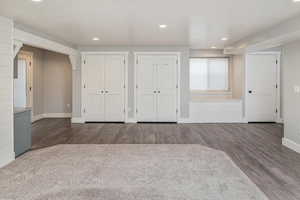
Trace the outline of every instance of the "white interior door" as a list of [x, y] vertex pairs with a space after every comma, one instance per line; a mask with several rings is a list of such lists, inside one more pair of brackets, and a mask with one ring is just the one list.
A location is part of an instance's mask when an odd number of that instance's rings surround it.
[[157, 88], [156, 84], [157, 74], [157, 70], [156, 61], [154, 56], [146, 55], [144, 56], [139, 56], [138, 59], [138, 64], [136, 68], [137, 91], [137, 119], [138, 121], [147, 122], [153, 122], [157, 120]]
[[277, 83], [277, 55], [248, 55], [247, 60], [247, 70], [246, 74], [247, 78], [247, 99], [246, 103], [247, 109], [247, 120], [250, 122], [276, 122], [276, 107], [277, 91], [276, 87]]
[[83, 85], [83, 96], [84, 94], [83, 103], [83, 114], [86, 121], [105, 121], [104, 99], [105, 89], [104, 85], [105, 77], [104, 79], [105, 73], [105, 57], [101, 55], [86, 55], [85, 60], [85, 64], [82, 69], [84, 82]]
[[125, 62], [124, 64], [125, 57], [122, 55], [107, 55], [105, 58], [106, 62], [105, 67], [105, 120], [108, 121], [124, 121], [125, 119]]
[[175, 56], [157, 56], [157, 92], [158, 90], [157, 99], [157, 120], [163, 122], [176, 122], [177, 120], [177, 63], [176, 65], [177, 57]]

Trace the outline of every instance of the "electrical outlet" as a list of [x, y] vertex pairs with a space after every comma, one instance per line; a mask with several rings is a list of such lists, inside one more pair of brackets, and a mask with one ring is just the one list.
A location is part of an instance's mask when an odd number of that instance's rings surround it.
[[296, 85], [294, 87], [294, 92], [296, 93], [300, 93], [300, 86]]

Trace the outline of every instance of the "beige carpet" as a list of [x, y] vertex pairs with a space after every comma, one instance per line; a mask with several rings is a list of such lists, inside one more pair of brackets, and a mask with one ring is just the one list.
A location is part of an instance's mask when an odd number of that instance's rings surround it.
[[229, 158], [225, 153], [198, 145], [60, 145], [27, 153], [11, 164], [0, 170], [0, 200], [6, 200], [131, 200], [268, 200], [265, 196]]

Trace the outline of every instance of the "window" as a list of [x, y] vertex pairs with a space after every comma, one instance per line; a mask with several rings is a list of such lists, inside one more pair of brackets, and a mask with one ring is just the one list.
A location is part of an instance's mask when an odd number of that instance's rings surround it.
[[229, 63], [228, 58], [194, 58], [190, 59], [190, 89], [192, 90], [205, 91], [225, 91], [229, 90], [228, 83], [228, 78], [229, 80], [228, 73], [228, 69]]

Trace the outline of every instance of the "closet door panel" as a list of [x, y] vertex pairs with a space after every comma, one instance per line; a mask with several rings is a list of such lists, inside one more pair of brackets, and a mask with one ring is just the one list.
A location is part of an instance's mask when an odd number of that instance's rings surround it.
[[137, 81], [137, 85], [138, 87], [136, 91], [137, 91], [137, 117], [138, 121], [149, 122], [156, 121], [157, 116], [156, 101], [157, 103], [156, 96], [157, 98], [156, 87], [156, 70], [155, 57], [153, 56], [139, 56], [138, 59], [138, 64], [136, 69]]
[[84, 75], [84, 82], [85, 88], [83, 88], [84, 96], [83, 100], [84, 110], [84, 117], [86, 121], [104, 121], [104, 114], [105, 116], [104, 107], [104, 68], [105, 64], [104, 57], [100, 55], [87, 55], [85, 59], [86, 60], [82, 70]]
[[158, 92], [157, 103], [157, 119], [158, 121], [167, 122], [173, 122], [177, 121], [177, 65], [176, 60], [177, 62], [177, 57], [175, 56], [158, 56], [157, 61], [158, 62], [157, 69], [157, 88]]
[[106, 121], [124, 121], [125, 119], [125, 112], [124, 114], [125, 106], [125, 98], [124, 94], [125, 90], [125, 68], [124, 59], [125, 59], [123, 55], [107, 55], [105, 58], [106, 62], [105, 69], [105, 117]]

